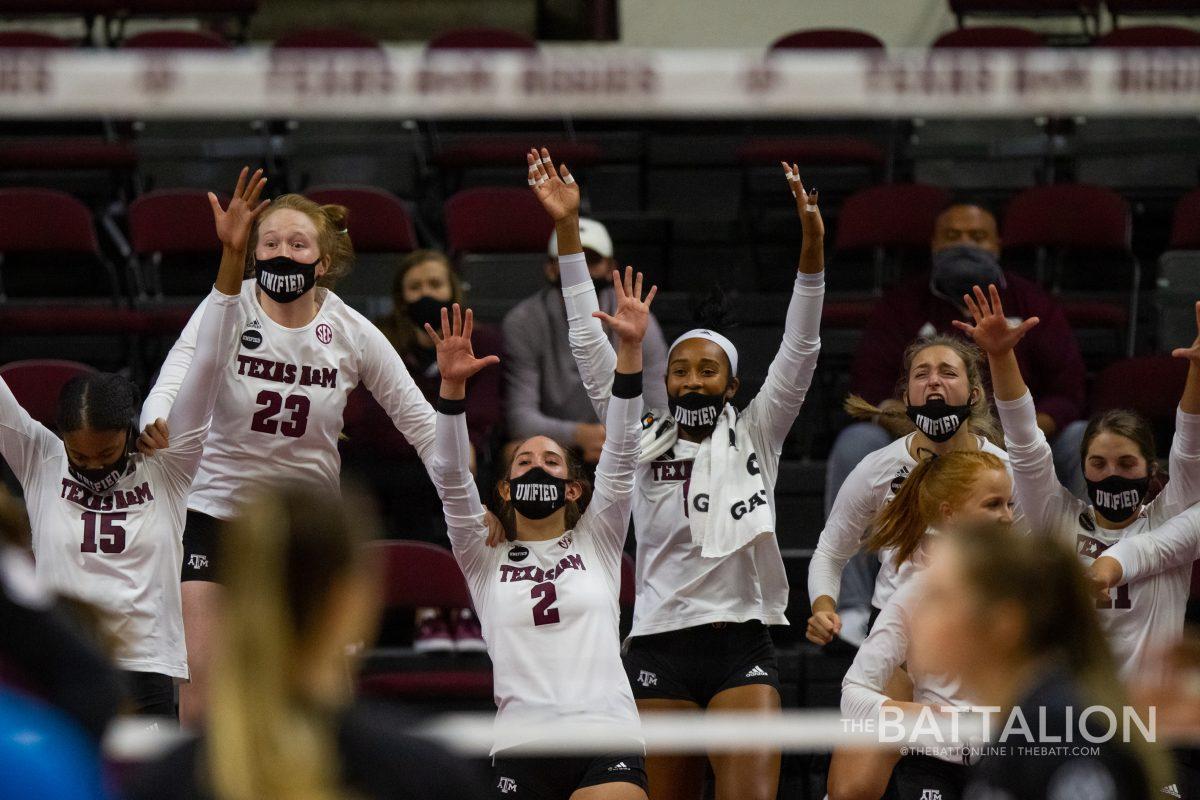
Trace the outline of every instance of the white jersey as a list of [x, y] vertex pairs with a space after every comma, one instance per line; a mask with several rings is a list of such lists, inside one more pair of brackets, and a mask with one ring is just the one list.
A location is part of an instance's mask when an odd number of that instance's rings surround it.
[[[889, 503], [917, 462], [909, 452], [914, 432], [866, 456], [848, 475], [836, 497], [809, 566], [808, 589], [811, 603], [823, 595], [838, 600], [842, 573], [847, 562], [860, 551], [879, 512]], [[882, 609], [900, 585], [900, 577], [889, 549], [879, 553], [881, 565], [877, 578], [872, 603], [875, 608]], [[980, 449], [996, 456], [1008, 465], [1008, 454], [981, 436], [977, 436]]]
[[[405, 365], [382, 332], [333, 293], [318, 287], [319, 310], [313, 321], [300, 328], [287, 328], [271, 320], [258, 303], [255, 280], [244, 281], [237, 309], [238, 338], [232, 342], [226, 358], [211, 431], [187, 507], [220, 519], [232, 518], [238, 504], [257, 489], [282, 482], [308, 484], [336, 494], [340, 484], [340, 456], [337, 445], [348, 395], [362, 381], [424, 460], [434, 444], [434, 411], [413, 381]], [[141, 425], [166, 416], [194, 353], [197, 321], [204, 308], [202, 303], [165, 360], [157, 382], [144, 403]]]
[[[1158, 529], [1200, 499], [1200, 416], [1177, 411], [1176, 430], [1169, 457], [1169, 482], [1155, 500], [1142, 508], [1136, 520], [1121, 530], [1108, 530], [1096, 524], [1093, 509], [1062, 486], [1056, 478], [1052, 453], [1043, 433], [1036, 427], [1036, 413], [1030, 394], [1013, 401], [997, 401], [1013, 469], [1015, 489], [1027, 523], [1035, 534], [1055, 537], [1074, 546], [1086, 566], [1119, 542], [1139, 538]], [[1114, 653], [1121, 676], [1125, 679], [1154, 666], [1161, 655], [1161, 648], [1176, 641], [1182, 633], [1185, 609], [1190, 587], [1190, 563], [1141, 578], [1112, 591], [1111, 601], [1100, 603], [1100, 619]]]
[[576, 527], [555, 540], [514, 542], [488, 548], [484, 511], [469, 468], [469, 441], [464, 414], [437, 414], [437, 457], [429, 470], [442, 498], [453, 552], [466, 578], [494, 668], [494, 690], [497, 713], [493, 753], [538, 739], [537, 725], [562, 720], [628, 734], [633, 747], [643, 748], [638, 714], [620, 656], [619, 601], [622, 552], [629, 522], [642, 400], [640, 395], [630, 399], [613, 398], [605, 421], [608, 433], [596, 471], [594, 495]]
[[199, 346], [195, 358], [182, 383], [181, 396], [168, 417], [171, 433], [170, 446], [151, 457], [131, 455], [128, 469], [111, 489], [95, 494], [72, 478], [62, 440], [22, 410], [5, 383], [0, 380], [0, 452], [21, 482], [30, 519], [37, 576], [50, 590], [88, 602], [103, 611], [103, 624], [116, 642], [116, 665], [125, 670], [160, 673], [185, 680], [188, 676], [180, 591], [183, 534], [188, 493], [199, 464], [217, 390], [218, 355], [234, 339], [236, 298], [213, 291], [205, 305], [206, 311], [197, 327]]

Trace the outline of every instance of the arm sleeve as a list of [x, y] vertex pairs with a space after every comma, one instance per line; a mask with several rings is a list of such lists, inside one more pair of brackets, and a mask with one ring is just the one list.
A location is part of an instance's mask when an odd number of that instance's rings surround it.
[[469, 470], [469, 435], [464, 413], [435, 413], [435, 448], [429, 466], [429, 473], [441, 499], [449, 536], [454, 555], [467, 579], [477, 606], [481, 603], [486, 582], [488, 564], [486, 539], [488, 531], [484, 518], [484, 510], [473, 478]]
[[651, 314], [648, 327], [643, 343], [643, 402], [646, 409], [662, 410], [668, 407], [665, 378], [666, 377], [667, 347], [663, 333], [657, 319]]
[[62, 445], [57, 436], [40, 423], [33, 419], [18, 402], [5, 381], [0, 378], [0, 453], [24, 488], [36, 473], [37, 464]]
[[1005, 441], [1013, 476], [1015, 495], [1020, 510], [1031, 530], [1038, 535], [1059, 535], [1063, 516], [1070, 512], [1076, 501], [1069, 491], [1059, 483], [1054, 467], [1053, 454], [1044, 434], [1037, 426], [1033, 397], [1027, 392], [1023, 397], [1009, 401], [996, 399], [995, 403], [1005, 435]]
[[435, 412], [413, 380], [401, 358], [382, 333], [373, 325], [364, 321], [362, 327], [366, 338], [362, 353], [360, 379], [391, 419], [396, 428], [414, 448], [427, 466], [433, 456], [435, 433]]
[[504, 364], [506, 395], [506, 411], [510, 438], [522, 439], [537, 435], [545, 435], [567, 443], [573, 442], [577, 422], [550, 417], [541, 411], [542, 404], [540, 395], [541, 379], [536, 349], [539, 345], [539, 333], [528, 329], [525, 320], [511, 312], [503, 322], [506, 357]]
[[1160, 496], [1155, 502], [1157, 516], [1163, 520], [1171, 518], [1200, 501], [1200, 415], [1186, 413], [1177, 407], [1176, 416], [1176, 426], [1168, 461], [1169, 479]]
[[819, 330], [824, 296], [824, 274], [798, 273], [787, 312], [782, 343], [770, 366], [763, 387], [746, 409], [747, 425], [758, 432], [760, 440], [771, 444], [777, 457], [788, 433], [800, 410], [811, 382], [820, 348]]
[[563, 296], [566, 307], [571, 351], [576, 361], [585, 388], [599, 418], [604, 419], [617, 359], [616, 354], [598, 319], [591, 315], [599, 309], [595, 288], [588, 273], [584, 255], [579, 253], [560, 257], [559, 261]]
[[825, 526], [821, 533], [808, 569], [808, 584], [810, 603], [824, 594], [836, 601], [839, 597], [842, 573], [848, 561], [859, 551], [863, 537], [881, 505], [881, 499], [869, 480], [870, 464], [864, 461], [859, 463], [846, 478], [835, 499]]
[[905, 662], [908, 648], [907, 621], [899, 604], [892, 600], [880, 613], [872, 630], [859, 649], [842, 682], [841, 709], [844, 718], [859, 719], [877, 719], [882, 706], [889, 699], [884, 691], [894, 671]]
[[634, 479], [639, 450], [640, 420], [642, 407], [641, 384], [641, 373], [634, 375], [618, 375], [614, 384], [615, 393], [608, 406], [605, 422], [607, 433], [595, 474], [595, 492], [579, 525], [596, 538], [600, 551], [614, 559], [614, 564], [618, 564], [628, 531], [634, 487]]
[[155, 385], [144, 400], [138, 428], [142, 429], [160, 418], [167, 419], [192, 362], [198, 338], [201, 319], [210, 300], [206, 297], [193, 313], [177, 341], [172, 347], [161, 367]]
[[1159, 573], [1190, 564], [1200, 558], [1200, 504], [1189, 508], [1178, 514], [1159, 527], [1137, 535], [1122, 537], [1120, 541], [1102, 554], [1119, 561], [1123, 572], [1121, 584], [1132, 583]]

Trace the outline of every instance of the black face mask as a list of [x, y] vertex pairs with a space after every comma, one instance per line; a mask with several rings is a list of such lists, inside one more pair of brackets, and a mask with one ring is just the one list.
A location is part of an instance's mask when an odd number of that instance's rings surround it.
[[668, 397], [668, 405], [679, 427], [691, 434], [700, 434], [710, 431], [715, 425], [726, 403], [724, 395], [712, 395], [695, 392], [690, 392], [677, 397]]
[[977, 285], [986, 290], [990, 283], [1002, 289], [1007, 286], [1002, 271], [995, 254], [976, 246], [956, 245], [933, 254], [930, 284], [931, 293], [961, 309], [964, 295], [972, 294], [973, 287]]
[[129, 464], [129, 458], [133, 443], [136, 439], [131, 431], [127, 436], [126, 448], [120, 457], [113, 463], [99, 468], [84, 468], [76, 466], [68, 458], [68, 472], [76, 481], [94, 493], [104, 493], [113, 487], [127, 471]]
[[510, 480], [510, 503], [516, 512], [528, 519], [538, 520], [546, 518], [565, 505], [565, 479], [553, 476], [540, 467], [533, 467], [519, 477]]
[[947, 441], [955, 435], [961, 426], [970, 417], [970, 404], [951, 406], [941, 399], [933, 399], [920, 406], [909, 404], [907, 408], [907, 415], [921, 432], [935, 442], [940, 443]]
[[1117, 475], [1112, 475], [1100, 481], [1094, 481], [1085, 479], [1089, 497], [1097, 514], [1112, 523], [1121, 523], [1130, 519], [1140, 508], [1147, 494], [1150, 480], [1149, 476], [1133, 479]]
[[295, 301], [315, 285], [316, 266], [320, 263], [319, 259], [309, 264], [303, 264], [284, 255], [255, 263], [258, 287], [273, 300], [279, 303], [287, 303]]
[[449, 308], [449, 303], [445, 303], [427, 295], [423, 295], [415, 301], [407, 305], [407, 311], [409, 318], [422, 330], [425, 324], [429, 324], [436, 331], [440, 331], [442, 308]]

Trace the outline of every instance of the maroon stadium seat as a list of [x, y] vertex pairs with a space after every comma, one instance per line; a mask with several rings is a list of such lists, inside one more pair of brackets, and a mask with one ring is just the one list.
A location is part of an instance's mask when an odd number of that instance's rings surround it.
[[312, 188], [305, 192], [305, 196], [317, 203], [342, 205], [348, 208], [348, 227], [356, 252], [409, 252], [417, 248], [416, 232], [408, 210], [401, 199], [386, 190], [372, 187], [325, 186]]
[[19, 403], [35, 420], [50, 428], [55, 428], [59, 395], [64, 384], [77, 375], [95, 372], [92, 367], [75, 361], [46, 359], [11, 362], [0, 367], [0, 375]]
[[121, 45], [124, 49], [147, 50], [219, 50], [233, 49], [232, 43], [214, 32], [203, 30], [178, 29], [180, 30], [155, 30], [138, 33], [125, 39]]
[[377, 39], [352, 30], [337, 28], [316, 28], [297, 31], [283, 35], [276, 39], [273, 45], [274, 49], [324, 49], [347, 50], [380, 50], [381, 46]]
[[1112, 48], [1200, 48], [1200, 31], [1174, 26], [1164, 26], [1152, 25], [1115, 29], [1097, 38], [1093, 43], [1095, 47]]
[[537, 42], [526, 34], [511, 30], [496, 28], [465, 28], [447, 31], [430, 39], [425, 46], [429, 50], [537, 50]]
[[1017, 49], [1035, 48], [1045, 46], [1045, 41], [1041, 35], [1028, 29], [1014, 26], [981, 26], [975, 27], [961, 28], [943, 33], [930, 45], [934, 49], [957, 48], [969, 48], [973, 49], [986, 48]]
[[93, 137], [65, 138], [48, 137], [25, 137], [0, 142], [0, 169], [27, 171], [105, 170], [122, 171], [132, 170], [137, 164], [137, 151], [131, 142]]
[[[211, 206], [205, 191], [194, 189], [165, 189], [152, 191], [140, 196], [130, 205], [128, 213], [129, 241], [131, 250], [130, 269], [139, 281], [140, 294], [149, 294], [161, 299], [164, 293], [176, 295], [176, 291], [164, 292], [163, 256], [190, 256], [196, 261], [207, 261], [215, 264], [221, 247], [214, 228]], [[200, 276], [186, 276], [190, 288], [181, 294], [202, 294], [211, 283], [211, 270]], [[162, 318], [155, 322], [170, 331], [171, 325]]]
[[1177, 202], [1175, 207], [1169, 247], [1173, 249], [1186, 250], [1200, 250], [1200, 188], [1187, 194]]
[[544, 253], [554, 226], [535, 196], [527, 189], [496, 187], [485, 187], [463, 190], [450, 197], [443, 206], [448, 248], [454, 257], [464, 253]]
[[58, 49], [72, 48], [76, 44], [61, 37], [45, 32], [26, 30], [8, 30], [0, 32], [0, 48]]
[[[1111, 364], [1099, 373], [1094, 382], [1091, 395], [1091, 404], [1093, 413], [1116, 408], [1132, 408], [1152, 420], [1173, 423], [1176, 409], [1186, 381], [1189, 363], [1186, 359], [1172, 357], [1168, 353], [1124, 359]], [[1153, 391], [1147, 391], [1147, 387], [1153, 387]]]
[[769, 46], [768, 51], [804, 49], [884, 49], [885, 45], [879, 38], [868, 32], [854, 29], [820, 28], [795, 31], [777, 39]]
[[[1132, 353], [1136, 321], [1137, 296], [1140, 280], [1140, 268], [1131, 251], [1131, 214], [1128, 202], [1114, 191], [1106, 187], [1078, 184], [1060, 184], [1032, 187], [1019, 193], [1009, 203], [1004, 221], [1002, 240], [1006, 248], [1033, 248], [1043, 257], [1049, 250], [1061, 253], [1072, 251], [1104, 252], [1129, 260], [1131, 286], [1126, 291], [1111, 291], [1112, 300], [1093, 300], [1062, 297], [1062, 304], [1068, 320], [1073, 326], [1094, 328], [1127, 329], [1127, 352]], [[1050, 282], [1057, 286], [1064, 274], [1050, 277]]]
[[946, 189], [923, 184], [889, 184], [861, 190], [847, 198], [838, 216], [838, 227], [834, 248], [834, 252], [879, 247], [927, 247], [931, 241], [936, 217], [951, 199]]

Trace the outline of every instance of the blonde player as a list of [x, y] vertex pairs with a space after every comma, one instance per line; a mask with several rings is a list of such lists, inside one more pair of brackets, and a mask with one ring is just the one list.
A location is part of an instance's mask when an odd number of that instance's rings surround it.
[[[238, 339], [223, 355], [213, 424], [189, 499], [182, 565], [184, 616], [193, 681], [181, 694], [181, 722], [196, 725], [203, 711], [208, 659], [220, 590], [216, 580], [222, 552], [236, 553], [236, 542], [225, 548], [217, 541], [218, 520], [230, 520], [238, 503], [269, 484], [310, 485], [335, 493], [339, 488], [340, 457], [336, 446], [347, 397], [360, 381], [367, 387], [424, 460], [433, 446], [434, 412], [412, 380], [400, 356], [373, 324], [349, 307], [328, 288], [351, 267], [353, 253], [343, 206], [322, 206], [293, 193], [275, 199], [251, 229], [248, 241], [234, 242], [223, 236], [224, 257], [246, 259], [255, 269], [255, 278], [243, 281], [235, 310]], [[182, 379], [194, 357], [199, 321], [206, 307], [202, 304], [169, 354], [142, 411], [143, 443], [152, 448], [166, 441], [150, 424], [166, 414], [180, 396]]]
[[[1169, 458], [1170, 480], [1153, 502], [1145, 503], [1150, 480], [1158, 470], [1152, 432], [1145, 420], [1133, 412], [1116, 409], [1091, 418], [1081, 444], [1083, 468], [1091, 504], [1077, 499], [1056, 480], [1050, 447], [1036, 425], [1033, 401], [1022, 378], [1012, 347], [1039, 321], [1033, 317], [1012, 328], [1005, 317], [997, 290], [989, 286], [990, 300], [979, 286], [965, 299], [976, 324], [958, 323], [988, 355], [997, 407], [1003, 424], [1020, 508], [1031, 530], [1071, 542], [1084, 564], [1090, 564], [1116, 543], [1157, 529], [1200, 499], [1200, 338], [1191, 348], [1176, 350], [1174, 354], [1192, 361], [1176, 418], [1176, 430]], [[1121, 587], [1110, 599], [1100, 601], [1100, 620], [1113, 648], [1122, 677], [1127, 678], [1152, 665], [1153, 658], [1181, 636], [1190, 579], [1190, 568], [1182, 566]]]
[[[941, 335], [916, 340], [906, 349], [903, 366], [904, 380], [899, 390], [908, 417], [916, 424], [917, 430], [868, 455], [849, 475], [837, 495], [809, 566], [808, 589], [813, 614], [808, 622], [807, 639], [822, 646], [843, 630], [837, 609], [842, 573], [848, 561], [861, 549], [873, 521], [891, 499], [923, 455], [942, 455], [956, 451], [985, 451], [1007, 462], [1007, 454], [992, 442], [1000, 437], [989, 407], [983, 382], [980, 351], [958, 338]], [[881, 565], [875, 584], [871, 622], [899, 585], [898, 567], [889, 550], [880, 550]], [[847, 404], [852, 413], [888, 414], [853, 397]]]
[[[177, 431], [169, 446], [148, 457], [134, 453], [136, 396], [133, 385], [120, 375], [93, 373], [74, 378], [65, 385], [59, 399], [58, 427], [63, 439], [32, 419], [18, 404], [5, 383], [0, 380], [0, 451], [22, 485], [31, 523], [36, 572], [48, 587], [101, 608], [105, 627], [116, 644], [116, 662], [128, 675], [136, 712], [174, 717], [173, 681], [189, 679], [183, 627], [179, 576], [188, 492], [199, 465], [219, 385], [218, 377], [235, 334], [237, 296], [244, 264], [228, 252], [222, 258], [214, 289], [203, 305], [194, 326], [194, 355], [181, 375], [181, 396], [160, 424]], [[213, 206], [217, 227], [225, 241], [244, 243], [255, 220], [267, 203], [257, 201], [265, 183], [259, 171], [247, 181], [247, 170], [243, 170], [228, 210]]]
[[[806, 193], [794, 165], [784, 165], [805, 234], [799, 267], [786, 319], [783, 341], [761, 391], [740, 414], [728, 403], [738, 389], [738, 350], [724, 335], [703, 328], [684, 333], [669, 349], [666, 381], [669, 409], [654, 410], [643, 424], [633, 513], [638, 542], [634, 622], [623, 661], [640, 711], [687, 710], [776, 712], [781, 706], [775, 650], [767, 626], [784, 623], [789, 588], [775, 534], [774, 490], [782, 444], [803, 403], [816, 363], [823, 296], [823, 226], [815, 192]], [[578, 225], [579, 188], [565, 167], [556, 170], [546, 149], [528, 154], [529, 183], [556, 224], [563, 295], [567, 306], [571, 348], [591, 400], [603, 418], [612, 380], [614, 352], [594, 314], [598, 303], [580, 243]], [[781, 754], [769, 749], [711, 755], [718, 800], [775, 798]], [[655, 799], [700, 797], [705, 770], [702, 757], [656, 756], [646, 760], [651, 794]]]
[[[437, 422], [437, 457], [430, 471], [443, 501], [453, 552], [468, 582], [494, 668], [497, 713], [493, 757], [495, 795], [557, 800], [645, 800], [646, 778], [637, 709], [622, 668], [618, 627], [621, 560], [632, 505], [641, 411], [642, 345], [655, 288], [641, 301], [642, 276], [629, 269], [623, 282], [614, 279], [618, 301], [614, 316], [598, 313], [618, 334], [619, 346], [605, 422], [608, 433], [596, 470], [595, 490], [589, 501], [589, 486], [580, 466], [562, 445], [543, 435], [519, 443], [497, 489], [511, 544], [501, 548], [489, 547], [483, 508], [469, 468], [469, 442], [465, 413], [466, 380], [498, 357], [475, 358], [471, 344], [472, 315], [454, 304], [452, 325], [443, 309], [440, 337], [428, 323], [425, 328], [436, 343], [441, 382]], [[522, 747], [540, 739], [538, 725], [559, 720], [600, 727], [629, 739], [627, 748], [592, 758], [522, 758]]]
[[[844, 718], [877, 721], [884, 705], [916, 714], [926, 707], [973, 705], [954, 679], [909, 668], [907, 677], [911, 679], [911, 701], [895, 698], [890, 689], [897, 674], [909, 662], [910, 620], [922, 585], [919, 576], [928, 561], [929, 542], [981, 525], [1011, 526], [1013, 518], [1012, 482], [1004, 462], [994, 454], [981, 451], [954, 451], [940, 457], [922, 460], [904, 482], [893, 500], [879, 513], [870, 545], [872, 549], [889, 548], [895, 555], [902, 577], [901, 586], [890, 597], [843, 680], [841, 705]], [[829, 774], [829, 793], [832, 800], [879, 800], [891, 778], [895, 800], [920, 800], [935, 791], [945, 800], [961, 797], [966, 773], [961, 751], [948, 747], [944, 759], [926, 755], [907, 755], [901, 758], [880, 751], [862, 752], [835, 750]]]

